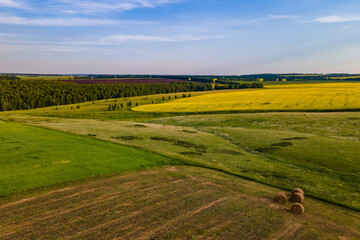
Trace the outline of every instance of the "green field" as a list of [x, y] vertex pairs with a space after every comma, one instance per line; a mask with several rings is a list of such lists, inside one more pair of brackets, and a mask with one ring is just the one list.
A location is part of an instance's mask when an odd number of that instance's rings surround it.
[[7, 195], [74, 180], [81, 179], [118, 172], [130, 171], [172, 163], [177, 163], [169, 158], [127, 147], [109, 143], [86, 137], [76, 136], [48, 130], [36, 127], [10, 123], [0, 122], [0, 138], [1, 142], [0, 155], [2, 173], [0, 177], [0, 197], [8, 196]]
[[[138, 238], [143, 234], [152, 238], [183, 239], [192, 236], [231, 239], [241, 236], [246, 239], [358, 239], [360, 232], [359, 212], [360, 208], [360, 112], [275, 112], [241, 113], [218, 112], [214, 113], [152, 112], [132, 111], [131, 106], [109, 111], [108, 104], [138, 103], [139, 107], [159, 108], [164, 105], [182, 102], [198, 102], [198, 98], [211, 98], [216, 95], [222, 96], [269, 91], [299, 91], [300, 85], [290, 88], [286, 85], [263, 90], [222, 91], [213, 95], [207, 92], [191, 93], [191, 97], [185, 97], [181, 94], [167, 94], [106, 100], [23, 111], [0, 112], [0, 123], [1, 140], [8, 148], [0, 150], [2, 163], [10, 172], [0, 178], [5, 184], [3, 202], [10, 204], [3, 212], [15, 219], [23, 218], [15, 213], [20, 208], [26, 209], [24, 219], [14, 225], [10, 223], [12, 218], [0, 218], [0, 223], [9, 226], [0, 238], [10, 239], [14, 232], [24, 238], [35, 237], [44, 232], [56, 237], [72, 236], [76, 238], [85, 239], [98, 230], [103, 234], [101, 238], [115, 238], [120, 231], [123, 236]], [[86, 191], [77, 195], [71, 190], [56, 195], [57, 201], [46, 206], [40, 216], [45, 217], [53, 212], [70, 211], [72, 215], [59, 215], [57, 227], [66, 229], [62, 235], [58, 230], [51, 231], [45, 226], [42, 217], [37, 218], [31, 209], [42, 201], [46, 201], [52, 194], [37, 197], [36, 189], [46, 186], [55, 192], [65, 186], [76, 189], [86, 187], [88, 182], [67, 183], [68, 181], [143, 169], [151, 166], [153, 170], [91, 180], [92, 189], [105, 189], [93, 194]], [[295, 187], [302, 187], [306, 193], [306, 215], [299, 217], [293, 216], [286, 210], [289, 206], [280, 207], [271, 201], [277, 191], [289, 191]], [[31, 189], [35, 198], [23, 204], [10, 205], [14, 198], [19, 199]], [[20, 229], [29, 224], [35, 229], [33, 235]], [[192, 167], [174, 167], [154, 168], [158, 165], [192, 165]], [[77, 227], [73, 230], [68, 223], [70, 216], [76, 219]], [[118, 195], [109, 188], [110, 184], [124, 194]], [[134, 222], [143, 213], [147, 220]], [[99, 226], [94, 225], [89, 219], [99, 220]], [[264, 226], [264, 230], [251, 233], [260, 226]], [[88, 198], [95, 200], [94, 204], [87, 203]], [[332, 88], [331, 94], [336, 94], [337, 88]], [[102, 201], [109, 193], [110, 200]], [[113, 205], [113, 201], [119, 202], [119, 206]], [[131, 184], [124, 179], [133, 179]], [[139, 197], [140, 193], [148, 197]], [[130, 202], [135, 205], [123, 205]], [[19, 193], [15, 198], [12, 193]], [[176, 217], [182, 209], [180, 217]]]

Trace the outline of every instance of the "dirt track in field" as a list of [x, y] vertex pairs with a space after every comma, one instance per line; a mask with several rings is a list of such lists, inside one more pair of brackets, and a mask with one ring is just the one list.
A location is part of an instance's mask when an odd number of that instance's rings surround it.
[[[295, 217], [284, 207], [273, 203], [271, 194], [266, 194], [262, 197], [249, 194], [249, 190], [256, 192], [262, 191], [261, 187], [257, 189], [258, 184], [239, 179], [222, 173], [191, 167], [167, 167], [158, 169], [87, 181], [72, 187], [63, 188], [33, 197], [0, 205], [0, 239], [130, 239], [188, 239], [192, 237], [202, 239], [269, 239], [290, 238], [303, 229], [302, 223], [310, 216]], [[360, 236], [348, 229], [331, 224], [331, 228], [342, 236]]]

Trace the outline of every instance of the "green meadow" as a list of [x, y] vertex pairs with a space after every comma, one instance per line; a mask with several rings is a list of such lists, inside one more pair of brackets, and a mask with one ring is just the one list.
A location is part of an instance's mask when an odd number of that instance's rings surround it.
[[0, 198], [8, 195], [38, 188], [80, 179], [115, 173], [116, 172], [132, 171], [177, 162], [168, 158], [151, 153], [86, 137], [77, 136], [32, 126], [1, 122], [0, 125], [0, 138], [1, 142], [0, 155], [1, 172], [0, 181], [1, 186], [0, 191]]

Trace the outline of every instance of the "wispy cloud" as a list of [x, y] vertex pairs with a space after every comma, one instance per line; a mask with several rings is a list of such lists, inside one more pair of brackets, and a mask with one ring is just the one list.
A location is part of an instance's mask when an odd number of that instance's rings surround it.
[[100, 1], [82, 0], [59, 0], [60, 6], [58, 6], [62, 12], [67, 13], [74, 14], [83, 13], [87, 14], [104, 12], [117, 11], [127, 11], [138, 8], [154, 8], [163, 5], [177, 3], [182, 0], [128, 0], [118, 1], [110, 0], [104, 1], [98, 2]]
[[114, 36], [109, 36], [102, 39], [101, 42], [120, 42], [135, 41], [156, 42], [176, 42], [195, 41], [208, 40], [213, 39], [217, 39], [226, 38], [226, 36], [222, 35], [204, 35], [200, 36], [190, 35], [165, 36], [142, 35], [141, 35], [112, 35]]
[[[99, 39], [95, 40], [83, 41], [32, 41], [8, 39], [0, 39], [0, 46], [18, 46], [23, 47], [27, 46], [32, 49], [36, 49], [40, 46], [46, 46], [46, 50], [47, 48], [56, 49], [52, 51], [61, 51], [61, 49], [75, 49], [79, 47], [88, 46], [98, 46], [96, 45], [108, 46], [120, 44], [130, 42], [168, 42], [170, 43], [192, 41], [198, 41], [216, 39], [221, 39], [230, 37], [231, 36], [219, 35], [203, 35], [195, 36], [190, 34], [188, 35], [166, 36], [142, 35], [114, 35]], [[0, 36], [2, 35], [0, 32]]]
[[88, 51], [89, 49], [85, 47], [73, 46], [50, 45], [42, 44], [38, 45], [34, 44], [31, 45], [27, 44], [21, 45], [23, 44], [0, 44], [0, 52], [26, 52], [24, 51], [35, 52], [46, 53], [57, 52], [62, 53], [66, 52], [70, 53], [75, 52]]
[[313, 22], [326, 23], [336, 23], [347, 22], [356, 21], [360, 21], [360, 16], [356, 16], [346, 17], [335, 15], [331, 15], [333, 16], [327, 16], [314, 19]]
[[15, 16], [7, 15], [9, 16], [3, 15], [0, 18], [0, 24], [19, 25], [23, 25], [46, 26], [87, 26], [110, 25], [122, 25], [143, 24], [148, 24], [151, 22], [145, 21], [123, 20], [100, 19], [96, 18], [27, 18]]
[[26, 3], [22, 1], [8, 0], [0, 0], [0, 7], [18, 8], [21, 9], [29, 9], [29, 8]]
[[18, 34], [8, 33], [6, 33], [0, 32], [0, 37], [14, 37], [18, 36]]
[[298, 21], [299, 17], [298, 16], [288, 15], [269, 15], [265, 17], [251, 19], [245, 20], [238, 20], [224, 21], [222, 22], [226, 25], [234, 25], [232, 26], [241, 25], [248, 25], [262, 22], [280, 20], [294, 20]]
[[273, 20], [288, 19], [296, 19], [294, 20], [298, 19], [298, 16], [290, 15], [270, 15], [266, 18], [263, 19], [268, 20]]

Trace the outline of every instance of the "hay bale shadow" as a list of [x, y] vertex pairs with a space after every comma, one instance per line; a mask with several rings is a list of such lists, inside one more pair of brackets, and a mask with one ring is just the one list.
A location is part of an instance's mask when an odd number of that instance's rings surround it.
[[113, 139], [117, 139], [129, 141], [136, 140], [143, 140], [143, 138], [135, 136], [120, 136], [118, 137], [110, 137]]
[[284, 147], [291, 146], [295, 145], [291, 142], [278, 142], [280, 143], [275, 143], [270, 146], [277, 147]]

